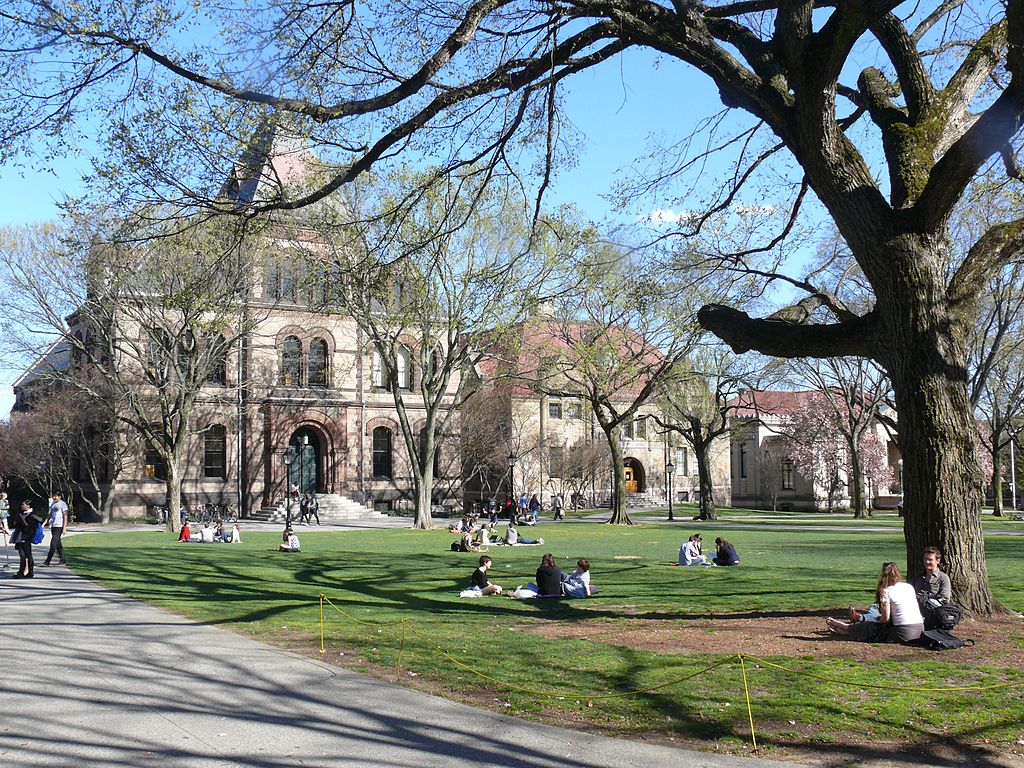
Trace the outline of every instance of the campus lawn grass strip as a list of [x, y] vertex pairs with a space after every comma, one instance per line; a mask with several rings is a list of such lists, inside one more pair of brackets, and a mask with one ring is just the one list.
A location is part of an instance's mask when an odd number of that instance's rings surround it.
[[[590, 558], [599, 595], [586, 601], [519, 601], [503, 598], [459, 599], [479, 556], [449, 552], [452, 535], [442, 531], [385, 530], [317, 533], [304, 536], [302, 554], [275, 553], [280, 534], [245, 532], [244, 545], [182, 545], [158, 531], [68, 538], [67, 557], [74, 571], [121, 591], [199, 621], [243, 631], [271, 642], [319, 649], [319, 596], [322, 591], [339, 609], [370, 626], [361, 625], [325, 606], [326, 660], [341, 663], [368, 661], [385, 677], [398, 666], [402, 619], [411, 627], [401, 651], [402, 680], [505, 713], [550, 721], [560, 715], [613, 734], [657, 733], [734, 750], [749, 748], [750, 734], [739, 664], [728, 663], [671, 688], [647, 690], [709, 666], [723, 658], [716, 646], [716, 622], [869, 603], [881, 561], [906, 559], [899, 531], [832, 532], [731, 530], [721, 533], [736, 545], [744, 562], [737, 568], [672, 567], [680, 543], [691, 531], [702, 530], [709, 541], [716, 535], [709, 525], [687, 522], [676, 527], [640, 526], [623, 531], [600, 526], [544, 524], [535, 531], [548, 542], [544, 547], [489, 548], [495, 564], [489, 578], [509, 589], [531, 580], [542, 553], [550, 550], [568, 571], [579, 557]], [[983, 665], [964, 667], [956, 658], [922, 651], [913, 660], [864, 662], [806, 654], [763, 658], [804, 674], [772, 669], [748, 657], [746, 665], [759, 744], [848, 743], [876, 739], [910, 744], [945, 734], [966, 741], [1010, 742], [1023, 737], [1024, 688], [950, 694], [871, 690], [866, 685], [881, 683], [903, 686], [982, 685], [1024, 679], [1024, 674], [996, 653]], [[1008, 608], [1024, 610], [1024, 537], [989, 535], [987, 548], [994, 593]], [[707, 646], [681, 654], [630, 646], [639, 626], [654, 633], [696, 623], [706, 628]], [[564, 627], [585, 629], [581, 636], [564, 637], [553, 631]], [[636, 695], [602, 700], [593, 696], [635, 690]], [[452, 664], [447, 653], [472, 669]], [[829, 683], [806, 675], [836, 678]]]

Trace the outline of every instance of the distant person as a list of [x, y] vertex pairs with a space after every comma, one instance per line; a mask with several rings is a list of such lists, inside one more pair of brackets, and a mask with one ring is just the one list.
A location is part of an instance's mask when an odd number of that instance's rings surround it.
[[528, 508], [529, 512], [532, 517], [534, 524], [538, 523], [540, 518], [541, 503], [540, 502], [537, 494], [533, 494], [529, 501]]
[[287, 552], [300, 552], [301, 546], [298, 538], [292, 529], [287, 528], [283, 531], [282, 538], [282, 543], [278, 546], [278, 551]]
[[474, 571], [471, 577], [471, 588], [479, 591], [481, 595], [500, 595], [502, 592], [502, 587], [489, 581], [487, 574], [491, 567], [492, 562], [490, 556], [482, 555], [479, 560], [479, 566]]
[[589, 597], [592, 593], [591, 583], [590, 564], [588, 560], [584, 559], [577, 560], [577, 566], [576, 570], [562, 581], [561, 587], [563, 596], [569, 598], [584, 598]]
[[700, 552], [700, 547], [699, 534], [693, 534], [681, 547], [679, 553], [679, 566], [704, 565], [710, 565], [706, 557]]
[[531, 539], [521, 536], [515, 526], [510, 524], [507, 528], [504, 539], [504, 543], [511, 546], [520, 545], [525, 545], [544, 544], [543, 538]]
[[34, 563], [32, 549], [34, 540], [40, 524], [34, 513], [30, 502], [26, 500], [21, 503], [21, 511], [14, 516], [12, 539], [19, 554], [19, 569], [13, 578], [34, 578]]
[[239, 525], [235, 523], [229, 535], [229, 539], [230, 543], [239, 544], [241, 543], [241, 534]]
[[318, 512], [319, 508], [319, 504], [315, 492], [310, 494], [307, 510], [307, 520], [311, 521], [314, 517], [317, 525], [320, 526], [320, 521]]
[[7, 492], [0, 492], [0, 528], [5, 536], [9, 537], [12, 532], [8, 519], [10, 515], [10, 506]]
[[557, 493], [552, 497], [553, 519], [556, 520], [564, 520], [564, 500], [561, 493]]
[[50, 528], [51, 536], [50, 547], [43, 565], [50, 566], [54, 554], [58, 555], [58, 565], [65, 564], [64, 553], [62, 543], [62, 537], [66, 530], [68, 519], [68, 507], [60, 492], [54, 492], [46, 524]]
[[879, 614], [877, 621], [846, 621], [830, 617], [826, 619], [827, 626], [831, 632], [864, 642], [891, 642], [908, 643], [918, 640], [924, 630], [924, 620], [918, 605], [916, 593], [911, 585], [903, 581], [897, 563], [887, 562], [883, 564], [876, 592]]
[[189, 542], [191, 539], [191, 533], [190, 526], [187, 520], [181, 525], [178, 542]]
[[525, 517], [528, 510], [529, 503], [527, 495], [525, 492], [520, 496], [517, 506], [517, 515], [520, 520]]
[[203, 526], [200, 532], [200, 543], [215, 543], [216, 537], [216, 530], [208, 520]]
[[716, 556], [711, 560], [715, 565], [722, 566], [731, 566], [738, 565], [740, 562], [735, 546], [723, 538], [715, 538], [716, 550]]

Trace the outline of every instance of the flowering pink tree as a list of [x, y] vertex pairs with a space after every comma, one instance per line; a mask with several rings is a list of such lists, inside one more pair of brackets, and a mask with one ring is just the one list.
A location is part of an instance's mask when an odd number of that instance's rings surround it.
[[[888, 490], [894, 485], [896, 478], [892, 467], [889, 463], [886, 445], [875, 430], [868, 430], [861, 438], [859, 448], [860, 467], [863, 477], [868, 481], [866, 489], [867, 493], [867, 504], [870, 506], [874, 497], [878, 496], [883, 488]], [[851, 464], [850, 475], [854, 474]]]
[[827, 512], [833, 512], [843, 494], [846, 484], [846, 451], [843, 437], [835, 423], [834, 414], [823, 397], [818, 393], [810, 392], [798, 413], [789, 414], [784, 421], [785, 441], [785, 450], [799, 472], [812, 486], [815, 493], [820, 490], [825, 494]]
[[990, 425], [985, 422], [978, 422], [978, 427], [975, 439], [975, 454], [982, 477], [991, 482], [997, 495], [1001, 493], [1003, 467], [1000, 466], [999, 476], [995, 477], [995, 465], [993, 450], [995, 443]]

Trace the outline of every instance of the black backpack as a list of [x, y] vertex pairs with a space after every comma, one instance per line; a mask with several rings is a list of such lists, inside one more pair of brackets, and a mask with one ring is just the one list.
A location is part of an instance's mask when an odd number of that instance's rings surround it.
[[925, 625], [929, 630], [934, 629], [950, 630], [957, 626], [962, 620], [962, 610], [959, 606], [952, 604], [946, 604], [935, 607], [931, 607], [924, 613]]
[[934, 629], [930, 630], [925, 630], [922, 635], [920, 641], [925, 648], [936, 651], [957, 649], [962, 647], [974, 645], [974, 641], [970, 639], [965, 640], [957, 637], [945, 629]]

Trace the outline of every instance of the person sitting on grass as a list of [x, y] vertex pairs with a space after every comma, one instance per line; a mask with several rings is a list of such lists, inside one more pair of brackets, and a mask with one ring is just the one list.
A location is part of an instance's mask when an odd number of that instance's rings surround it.
[[208, 520], [204, 525], [200, 532], [200, 541], [203, 543], [215, 543], [215, 529]]
[[722, 566], [731, 566], [738, 565], [740, 562], [736, 549], [731, 543], [721, 537], [715, 539], [716, 549], [716, 555], [712, 561], [715, 565]]
[[229, 535], [228, 541], [232, 543], [241, 544], [241, 536], [239, 524], [235, 523]]
[[918, 640], [924, 630], [924, 620], [920, 610], [914, 588], [902, 580], [897, 563], [887, 562], [883, 564], [876, 592], [879, 611], [878, 621], [846, 621], [830, 617], [825, 620], [829, 630], [833, 633], [866, 642], [891, 642], [908, 643]]
[[699, 534], [693, 534], [681, 547], [679, 553], [679, 566], [704, 565], [709, 565], [707, 558], [700, 551]]
[[562, 582], [568, 578], [559, 568], [553, 554], [548, 553], [543, 556], [541, 564], [536, 572], [536, 578], [537, 592], [539, 596], [562, 596]]
[[577, 566], [576, 570], [562, 581], [561, 586], [562, 595], [567, 598], [585, 598], [590, 596], [593, 592], [590, 582], [590, 564], [588, 560], [584, 559], [577, 560]]
[[278, 551], [285, 552], [300, 552], [300, 541], [291, 528], [287, 528], [283, 531], [282, 538], [282, 543], [278, 546]]
[[471, 589], [478, 590], [481, 595], [500, 595], [502, 592], [502, 587], [489, 581], [487, 574], [491, 567], [492, 561], [489, 556], [484, 555], [479, 558], [479, 567], [475, 569], [471, 577]]
[[189, 542], [191, 539], [191, 532], [189, 524], [186, 520], [182, 525], [180, 530], [178, 542]]

